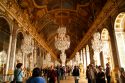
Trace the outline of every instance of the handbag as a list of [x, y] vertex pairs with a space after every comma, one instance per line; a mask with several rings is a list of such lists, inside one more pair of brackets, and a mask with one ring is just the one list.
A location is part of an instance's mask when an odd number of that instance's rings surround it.
[[[14, 79], [9, 83], [16, 83], [16, 81], [15, 76]], [[17, 76], [18, 77], [21, 72], [22, 71], [20, 71]]]
[[13, 81], [9, 82], [12, 83], [16, 83], [16, 79], [14, 77]]
[[78, 80], [81, 78], [79, 76], [75, 76], [75, 79]]
[[80, 79], [78, 75], [77, 77], [75, 78], [79, 80]]

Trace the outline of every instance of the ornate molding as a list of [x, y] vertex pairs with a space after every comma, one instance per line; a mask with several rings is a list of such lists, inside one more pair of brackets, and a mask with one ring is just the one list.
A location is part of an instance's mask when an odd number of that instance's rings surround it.
[[88, 31], [82, 39], [81, 41], [75, 49], [73, 53], [70, 58], [73, 58], [74, 57], [76, 52], [81, 49], [85, 44], [86, 46], [86, 44], [92, 36], [97, 29], [101, 28], [101, 27], [108, 18], [113, 12], [114, 11], [116, 10], [119, 5], [122, 1], [117, 2], [117, 3], [111, 0], [109, 2], [108, 0], [106, 4], [102, 9], [102, 10], [95, 20], [94, 22]]
[[31, 36], [39, 43], [40, 43], [41, 46], [45, 49], [56, 59], [57, 59], [56, 55], [55, 55], [46, 43], [37, 32], [35, 28], [30, 22], [29, 18], [25, 18], [27, 17], [27, 14], [24, 12], [19, 12], [21, 11], [14, 1], [0, 0], [0, 7], [1, 5], [3, 9], [4, 8], [6, 12], [10, 15], [17, 21], [19, 25], [24, 31], [28, 31]]

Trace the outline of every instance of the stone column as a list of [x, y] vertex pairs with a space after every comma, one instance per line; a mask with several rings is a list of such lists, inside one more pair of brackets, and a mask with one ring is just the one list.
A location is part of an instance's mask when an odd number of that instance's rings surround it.
[[81, 49], [80, 54], [80, 63], [84, 64], [83, 63], [83, 51]]
[[[11, 47], [12, 41], [12, 33], [10, 36], [10, 39], [8, 51], [7, 61], [6, 66], [6, 70], [5, 75], [7, 75], [9, 70], [9, 66], [10, 58]], [[7, 78], [5, 76], [5, 81], [7, 81]]]
[[15, 37], [15, 40], [13, 49], [13, 53], [12, 56], [13, 54], [12, 66], [12, 70], [14, 70], [15, 59], [16, 53], [16, 47], [17, 39]]
[[[109, 30], [109, 34], [111, 39], [111, 44], [113, 57], [114, 63], [113, 76], [114, 77], [113, 80], [114, 83], [117, 83], [117, 81], [120, 81], [119, 76], [120, 76], [119, 73], [120, 66], [119, 57], [117, 44], [115, 34], [114, 27], [110, 27], [108, 28], [113, 30]], [[116, 79], [117, 79], [117, 80], [116, 81]]]
[[[8, 55], [6, 69], [6, 74], [7, 76], [9, 70], [10, 71], [12, 72], [14, 69], [15, 57], [16, 45], [17, 39], [16, 38], [16, 34], [17, 26], [15, 22], [13, 29], [13, 30], [10, 36], [10, 40], [9, 44]], [[7, 80], [6, 77], [5, 80]]]
[[14, 34], [12, 37], [12, 43], [11, 48], [10, 59], [9, 64], [10, 62], [9, 67], [10, 69], [14, 70], [15, 57], [16, 44], [16, 40]]
[[86, 61], [86, 57], [85, 48], [83, 48], [83, 57], [84, 61], [83, 59], [84, 67], [84, 71], [85, 71], [87, 66]]

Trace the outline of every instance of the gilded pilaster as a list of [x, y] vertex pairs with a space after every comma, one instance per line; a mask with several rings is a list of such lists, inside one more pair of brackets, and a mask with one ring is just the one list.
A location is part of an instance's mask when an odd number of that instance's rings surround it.
[[13, 29], [12, 34], [11, 32], [12, 40], [10, 48], [11, 50], [10, 55], [9, 68], [10, 69], [14, 70], [15, 57], [16, 55], [15, 56], [16, 50], [16, 44], [17, 40], [16, 36], [17, 38], [16, 33], [17, 27], [17, 23], [14, 22]]

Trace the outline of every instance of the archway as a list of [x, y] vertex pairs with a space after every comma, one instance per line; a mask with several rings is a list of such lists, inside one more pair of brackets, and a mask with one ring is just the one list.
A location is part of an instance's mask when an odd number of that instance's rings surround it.
[[116, 18], [114, 27], [115, 31], [116, 38], [118, 50], [118, 52], [119, 58], [118, 56], [119, 60], [120, 66], [125, 68], [125, 62], [124, 64], [125, 58], [125, 12], [123, 12], [119, 14]]
[[6, 76], [4, 76], [6, 71], [7, 59], [8, 50], [9, 46], [10, 34], [10, 27], [8, 22], [4, 17], [0, 16], [0, 75], [2, 78], [3, 79], [0, 78], [0, 80], [4, 80], [4, 77]]
[[111, 42], [110, 39], [108, 30], [105, 28], [102, 30], [101, 36], [102, 46], [103, 62], [104, 60], [103, 64], [105, 69], [106, 67], [106, 63], [110, 63], [112, 69], [112, 67], [114, 67], [113, 59], [112, 54]]
[[15, 64], [19, 63], [23, 63], [23, 55], [21, 47], [23, 39], [24, 39], [23, 35], [20, 31], [17, 35], [17, 40], [16, 47], [16, 51]]

